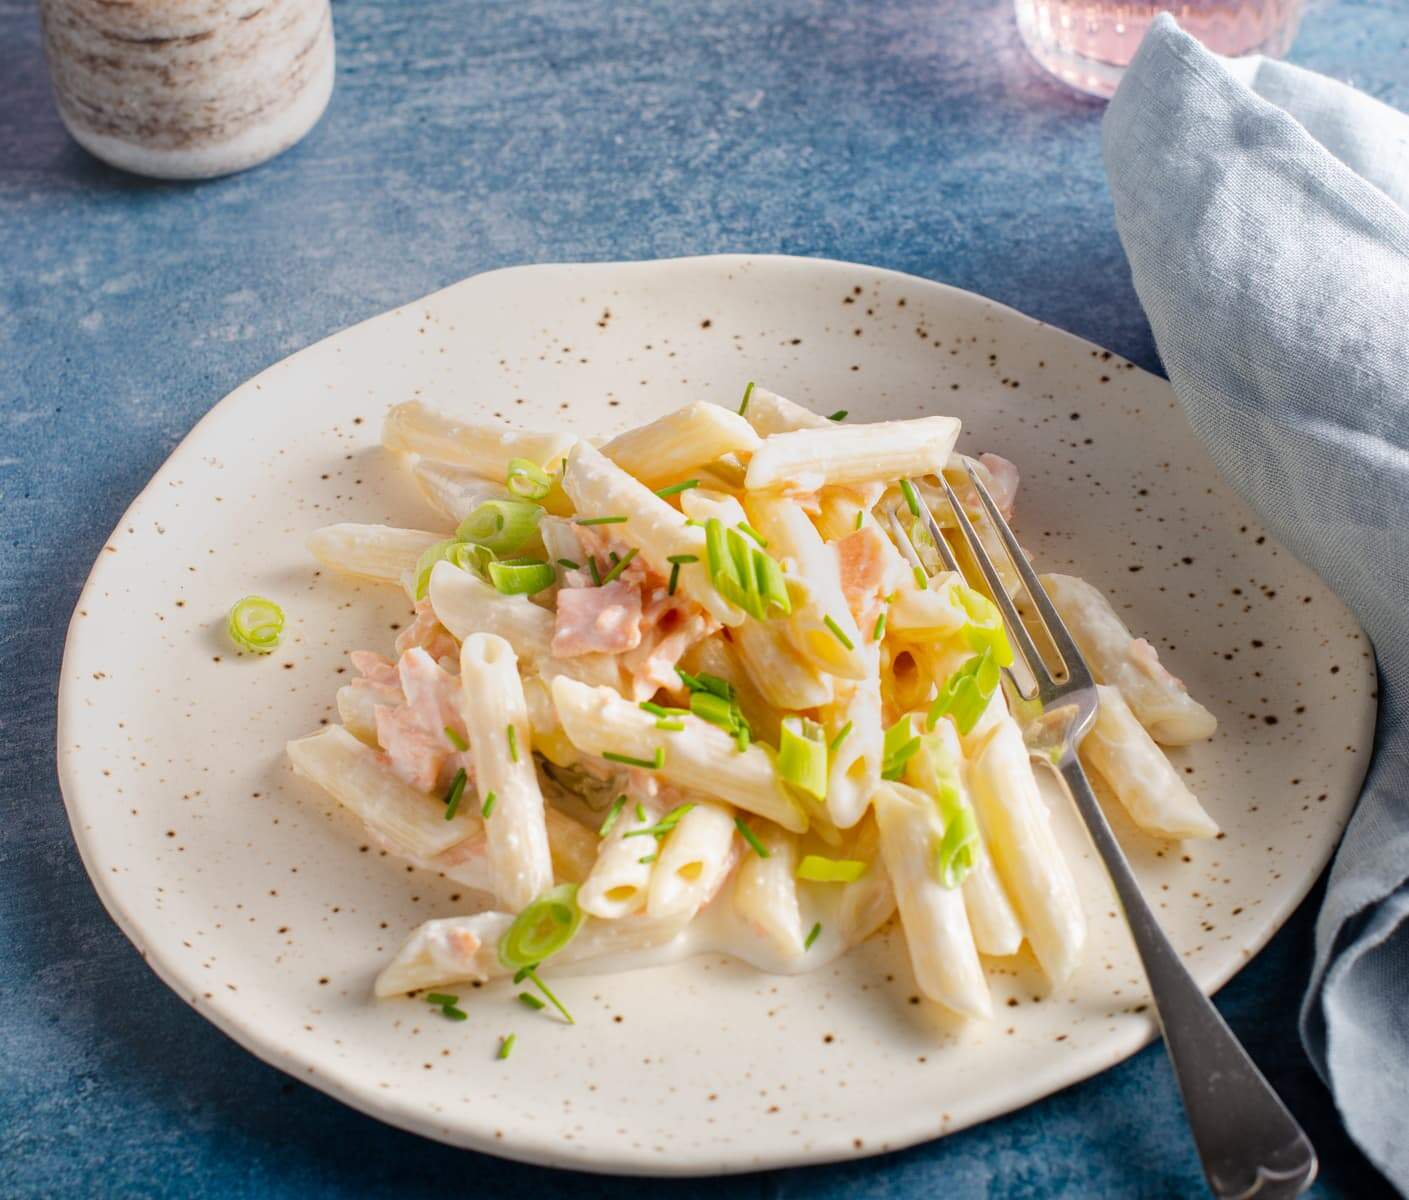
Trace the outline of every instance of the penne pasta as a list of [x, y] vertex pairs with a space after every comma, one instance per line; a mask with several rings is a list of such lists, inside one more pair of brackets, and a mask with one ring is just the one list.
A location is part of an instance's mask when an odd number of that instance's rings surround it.
[[1153, 646], [1143, 639], [1135, 639], [1102, 593], [1086, 581], [1067, 575], [1049, 574], [1040, 578], [1098, 683], [1117, 687], [1136, 717], [1156, 741], [1166, 745], [1183, 745], [1211, 737], [1218, 726], [1213, 715], [1190, 696], [1184, 684], [1163, 667]]
[[414, 461], [411, 467], [412, 476], [423, 496], [431, 507], [452, 522], [459, 524], [486, 500], [506, 500], [510, 495], [502, 484], [487, 479], [465, 466], [423, 458]]
[[540, 467], [549, 467], [563, 459], [578, 440], [575, 435], [563, 432], [543, 433], [516, 431], [499, 426], [468, 422], [414, 399], [395, 406], [389, 411], [383, 427], [382, 442], [388, 449], [415, 454], [437, 461], [467, 467], [482, 477], [497, 482], [505, 480], [509, 461], [515, 458], [526, 459]]
[[307, 547], [318, 561], [331, 568], [366, 579], [383, 583], [400, 584], [404, 573], [413, 572], [424, 551], [444, 540], [444, 535], [425, 531], [393, 528], [388, 526], [343, 523], [320, 528], [308, 536]]
[[764, 438], [780, 433], [809, 428], [828, 428], [831, 424], [826, 417], [814, 412], [763, 387], [753, 386], [749, 391], [748, 402], [743, 411], [744, 417], [756, 432]]
[[[879, 666], [875, 665], [864, 679], [839, 687], [836, 701], [822, 710], [822, 720], [830, 743], [826, 806], [829, 819], [839, 829], [851, 828], [862, 818], [880, 781], [884, 748], [884, 736]], [[878, 657], [878, 650], [873, 642], [864, 649], [869, 660]]]
[[691, 917], [713, 897], [735, 863], [735, 830], [733, 810], [725, 805], [701, 802], [687, 812], [663, 839], [651, 878], [646, 911], [651, 918]]
[[395, 774], [382, 755], [339, 726], [328, 726], [320, 732], [288, 743], [285, 749], [295, 771], [317, 784], [382, 837], [417, 856], [429, 859], [480, 833], [479, 817], [463, 810], [448, 821], [441, 799], [416, 791]]
[[917, 985], [925, 996], [964, 1016], [983, 1020], [992, 1015], [991, 998], [970, 930], [962, 891], [942, 886], [930, 872], [935, 840], [944, 833], [929, 798], [899, 783], [882, 786], [874, 796], [881, 850], [891, 879]]
[[733, 632], [733, 642], [738, 658], [752, 683], [767, 702], [775, 708], [789, 710], [814, 708], [830, 703], [834, 690], [831, 678], [819, 671], [797, 651], [778, 621], [761, 622], [747, 621]]
[[642, 426], [617, 436], [600, 448], [600, 452], [650, 489], [683, 481], [696, 469], [732, 453], [753, 453], [761, 440], [745, 419], [714, 404], [695, 402]]
[[654, 802], [634, 801], [622, 796], [623, 805], [608, 835], [602, 840], [591, 870], [578, 893], [578, 903], [584, 912], [601, 919], [616, 920], [642, 911], [645, 907], [654, 865], [649, 859], [655, 849], [654, 840], [641, 834], [658, 823], [663, 813]]
[[1009, 718], [997, 724], [975, 755], [970, 775], [972, 799], [986, 843], [1005, 887], [1023, 924], [1026, 937], [1049, 980], [1056, 984], [1068, 978], [1079, 961], [1086, 937], [1086, 924], [1074, 878], [1057, 842], [1017, 723]]
[[475, 766], [475, 780], [482, 809], [495, 896], [502, 908], [516, 913], [554, 885], [543, 800], [532, 758], [531, 732], [516, 659], [509, 643], [494, 634], [476, 633], [465, 639], [460, 652], [462, 709]]
[[770, 436], [751, 457], [745, 485], [751, 491], [778, 489], [794, 492], [811, 492], [827, 485], [854, 485], [931, 474], [941, 470], [953, 451], [960, 428], [959, 420], [951, 417], [939, 416], [848, 427], [829, 422], [830, 428], [800, 429]]
[[1209, 838], [1217, 835], [1218, 828], [1128, 706], [1118, 688], [1098, 686], [1099, 706], [1094, 724], [1080, 746], [1081, 757], [1104, 778], [1137, 826], [1149, 833], [1166, 838]]
[[566, 735], [581, 752], [599, 756], [610, 754], [649, 765], [656, 759], [661, 765], [652, 768], [667, 782], [715, 796], [797, 832], [806, 829], [806, 818], [777, 776], [770, 752], [756, 743], [740, 751], [732, 736], [715, 726], [692, 716], [680, 718], [681, 731], [660, 729], [656, 717], [606, 688], [593, 688], [562, 676], [552, 683], [553, 700]]
[[754, 828], [754, 835], [767, 852], [766, 858], [751, 850], [745, 854], [735, 878], [732, 894], [733, 910], [748, 926], [767, 940], [785, 960], [800, 958], [805, 951], [803, 926], [795, 877], [798, 860], [797, 839], [789, 833], [772, 824]]
[[[678, 587], [722, 624], [739, 625], [745, 615], [715, 589], [708, 573], [704, 531], [686, 523], [686, 518], [663, 499], [586, 443], [577, 443], [569, 456], [563, 487], [582, 518], [626, 518], [613, 526], [613, 535], [637, 550], [648, 565], [662, 577], [670, 575], [672, 566], [679, 565]], [[694, 558], [691, 562], [671, 563], [673, 557]]]
[[864, 640], [844, 596], [835, 548], [825, 543], [798, 502], [778, 496], [750, 496], [745, 505], [752, 524], [768, 542], [768, 550], [782, 565], [790, 577], [793, 612], [777, 619], [802, 655], [831, 674], [850, 679], [864, 679], [867, 665]]

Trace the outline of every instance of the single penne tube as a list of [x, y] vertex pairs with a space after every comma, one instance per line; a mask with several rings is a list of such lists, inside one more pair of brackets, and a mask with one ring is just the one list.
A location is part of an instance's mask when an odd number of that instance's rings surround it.
[[844, 598], [836, 549], [824, 542], [802, 507], [796, 501], [775, 495], [749, 495], [745, 506], [753, 526], [766, 539], [768, 552], [782, 564], [790, 577], [793, 612], [777, 619], [804, 657], [817, 663], [824, 671], [849, 679], [863, 679], [866, 672], [865, 641]]
[[992, 1015], [991, 998], [969, 925], [962, 891], [942, 886], [930, 872], [936, 838], [942, 836], [943, 829], [930, 798], [902, 784], [891, 783], [878, 788], [874, 800], [881, 850], [892, 884], [917, 985], [925, 996], [964, 1016], [984, 1020]]
[[646, 912], [652, 917], [692, 916], [711, 899], [735, 863], [735, 830], [733, 809], [726, 805], [698, 801], [665, 836], [660, 846], [650, 881]]
[[[582, 520], [626, 518], [611, 526], [613, 537], [637, 549], [647, 564], [662, 577], [670, 576], [673, 565], [679, 565], [678, 588], [723, 624], [740, 625], [746, 616], [714, 588], [708, 569], [704, 530], [687, 523], [687, 517], [587, 443], [579, 442], [569, 456], [563, 486]], [[674, 564], [671, 558], [694, 559]]]
[[[1017, 953], [1024, 938], [1018, 915], [999, 878], [990, 853], [981, 836], [970, 852], [971, 866], [960, 885], [975, 945], [982, 955], [1004, 957]], [[972, 809], [967, 780], [968, 766], [964, 758], [959, 738], [952, 722], [942, 719], [905, 766], [905, 780], [929, 796], [943, 820], [946, 806]], [[947, 795], [940, 794], [946, 788], [951, 789]]]
[[531, 730], [516, 658], [508, 641], [494, 634], [476, 633], [465, 639], [460, 654], [462, 704], [488, 846], [494, 893], [501, 907], [516, 913], [553, 886], [553, 870], [543, 801], [532, 756]]
[[396, 775], [383, 755], [335, 724], [305, 738], [290, 741], [285, 749], [295, 770], [319, 786], [381, 836], [419, 858], [431, 858], [479, 833], [482, 825], [476, 812], [463, 808], [448, 821], [442, 799], [414, 790]]
[[[514, 922], [511, 914], [492, 911], [472, 915], [431, 920], [416, 929], [376, 980], [373, 994], [382, 998], [459, 982], [482, 982], [510, 976], [513, 972], [499, 961], [497, 950], [500, 941]], [[574, 939], [539, 970], [564, 972], [583, 964], [615, 970], [628, 970], [649, 964], [649, 951], [674, 939], [685, 926], [679, 919], [655, 920], [642, 915], [621, 920], [602, 921], [587, 916]]]
[[832, 701], [834, 690], [831, 677], [823, 674], [798, 651], [777, 621], [760, 622], [749, 621], [733, 630], [733, 643], [739, 659], [753, 684], [768, 703], [776, 708], [789, 711], [818, 707]]
[[953, 417], [937, 416], [909, 420], [850, 426], [829, 422], [830, 428], [810, 428], [775, 434], [765, 439], [753, 455], [745, 478], [748, 490], [782, 489], [794, 492], [811, 492], [827, 485], [849, 485], [891, 481], [901, 477], [930, 474], [941, 470], [952, 452], [960, 430], [960, 422]]
[[1050, 573], [1040, 578], [1098, 683], [1117, 687], [1138, 720], [1156, 741], [1165, 745], [1183, 745], [1211, 737], [1218, 727], [1214, 715], [1190, 696], [1186, 686], [1161, 664], [1157, 652], [1147, 640], [1134, 638], [1103, 593], [1083, 579]]
[[601, 919], [615, 920], [630, 916], [644, 910], [654, 866], [655, 840], [642, 832], [653, 827], [662, 817], [662, 809], [654, 802], [621, 797], [624, 801], [606, 837], [601, 839], [595, 862], [578, 892], [578, 903], [584, 912]]
[[1164, 754], [1132, 712], [1118, 689], [1101, 684], [1098, 688], [1099, 704], [1095, 722], [1080, 745], [1081, 758], [1103, 777], [1137, 826], [1149, 833], [1165, 838], [1207, 838], [1217, 836], [1218, 828]]
[[767, 858], [750, 849], [745, 853], [735, 877], [731, 900], [734, 913], [756, 932], [762, 934], [784, 958], [799, 959], [806, 951], [795, 873], [798, 863], [797, 839], [786, 831], [768, 823], [754, 823], [751, 827], [755, 836], [767, 852]]
[[686, 480], [693, 470], [730, 453], [752, 453], [760, 443], [758, 435], [744, 418], [714, 404], [693, 402], [651, 422], [617, 436], [600, 448], [602, 453], [646, 486], [653, 489]]
[[383, 426], [382, 441], [387, 448], [469, 468], [479, 475], [497, 482], [505, 480], [510, 459], [524, 458], [541, 467], [548, 467], [565, 457], [578, 437], [565, 431], [540, 433], [514, 430], [502, 426], [469, 422], [416, 400], [397, 405], [390, 410]]
[[1048, 978], [1056, 985], [1069, 977], [1079, 961], [1086, 937], [1086, 922], [1074, 878], [1057, 841], [1017, 723], [1009, 717], [996, 725], [974, 756], [970, 773], [971, 796], [983, 835], [1005, 889], [1017, 911], [1029, 943]]
[[693, 716], [679, 718], [682, 730], [661, 729], [656, 717], [607, 688], [593, 688], [563, 676], [552, 681], [553, 699], [566, 735], [580, 751], [654, 769], [665, 781], [722, 799], [799, 833], [806, 829], [806, 818], [777, 775], [771, 752], [755, 743], [740, 751], [730, 733]]
[[502, 480], [495, 482], [487, 479], [465, 466], [418, 457], [412, 464], [411, 471], [414, 480], [426, 501], [438, 512], [458, 525], [485, 501], [509, 499], [509, 494]]
[[545, 806], [545, 820], [555, 881], [581, 884], [588, 876], [595, 861], [598, 849], [598, 838], [589, 830], [568, 815], [550, 806]]
[[862, 679], [853, 683], [838, 685], [837, 699], [821, 711], [822, 721], [829, 740], [829, 757], [826, 808], [830, 820], [839, 829], [851, 828], [862, 818], [880, 781], [884, 754], [884, 734], [881, 688], [877, 646], [872, 642], [865, 647], [868, 670]]
[[446, 534], [378, 525], [343, 523], [318, 528], [307, 538], [307, 547], [318, 561], [331, 568], [369, 580], [396, 585], [401, 584], [403, 574], [414, 570], [423, 552], [446, 538]]
[[743, 416], [757, 433], [764, 438], [780, 433], [809, 428], [827, 428], [832, 424], [826, 417], [763, 387], [753, 386], [749, 390], [747, 403], [743, 411]]
[[879, 846], [879, 835], [875, 819], [871, 816], [855, 827], [845, 856], [869, 863], [865, 873], [858, 879], [842, 885], [837, 910], [837, 920], [843, 946], [849, 947], [860, 943], [882, 926], [896, 910], [894, 889]]
[[432, 570], [427, 594], [438, 620], [458, 639], [462, 641], [478, 631], [493, 634], [506, 640], [523, 667], [548, 677], [561, 672], [594, 685], [620, 686], [620, 670], [613, 657], [592, 653], [563, 660], [552, 655], [551, 646], [555, 625], [554, 614], [522, 595], [504, 595], [482, 579], [447, 562], [440, 562]]

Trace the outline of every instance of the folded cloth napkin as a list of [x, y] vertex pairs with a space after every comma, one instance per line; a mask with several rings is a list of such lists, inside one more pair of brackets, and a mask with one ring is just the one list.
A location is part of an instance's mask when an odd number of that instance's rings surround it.
[[1257, 58], [1229, 61], [1206, 51], [1165, 15], [1154, 23], [1103, 118], [1103, 148], [1120, 236], [1165, 367], [1188, 416], [1219, 466], [1285, 545], [1320, 574], [1353, 610], [1375, 647], [1380, 678], [1377, 744], [1364, 789], [1335, 859], [1317, 928], [1315, 964], [1302, 1014], [1302, 1036], [1355, 1141], [1402, 1192], [1409, 1188], [1409, 808], [1409, 117], [1347, 86], [1289, 65]]

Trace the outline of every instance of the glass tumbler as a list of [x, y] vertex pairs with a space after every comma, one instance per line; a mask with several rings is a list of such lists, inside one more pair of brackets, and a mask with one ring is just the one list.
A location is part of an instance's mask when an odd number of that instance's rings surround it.
[[1232, 57], [1258, 53], [1279, 58], [1292, 45], [1305, 0], [1187, 0], [1183, 2], [1143, 3], [1120, 0], [1015, 0], [1018, 29], [1028, 49], [1044, 68], [1077, 90], [1104, 97], [1112, 94], [1150, 24], [1160, 12], [1172, 12], [1182, 28], [1215, 52]]

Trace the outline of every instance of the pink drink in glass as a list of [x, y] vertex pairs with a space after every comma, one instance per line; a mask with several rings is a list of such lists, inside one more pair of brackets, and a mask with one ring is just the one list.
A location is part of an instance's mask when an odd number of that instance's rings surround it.
[[1110, 96], [1156, 14], [1166, 11], [1173, 13], [1182, 28], [1222, 55], [1236, 56], [1256, 53], [1279, 57], [1290, 48], [1305, 0], [1190, 0], [1167, 3], [1133, 3], [1116, 0], [1014, 0], [1019, 31], [1027, 47], [1042, 66], [1073, 87], [1095, 95]]

